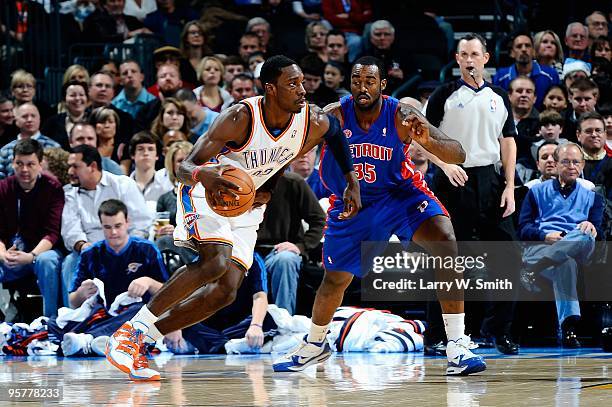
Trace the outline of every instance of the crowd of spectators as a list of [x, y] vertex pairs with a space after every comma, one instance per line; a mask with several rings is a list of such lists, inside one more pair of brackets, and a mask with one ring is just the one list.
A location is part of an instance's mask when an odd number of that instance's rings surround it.
[[[398, 9], [399, 16], [383, 20], [374, 0], [255, 1], [237, 0], [229, 8], [199, 8], [174, 0], [60, 0], [64, 42], [132, 43], [140, 37], [155, 38], [159, 45], [148, 59], [100, 60], [95, 68], [76, 64], [65, 67], [59, 100], [50, 100], [39, 93], [36, 76], [24, 69], [14, 70], [4, 82], [10, 85], [0, 96], [0, 283], [7, 284], [34, 274], [43, 298], [43, 315], [55, 316], [59, 307], [81, 304], [93, 290], [84, 280], [92, 276], [85, 263], [97, 250], [117, 254], [126, 247], [127, 238], [113, 245], [111, 217], [118, 216], [131, 241], [163, 254], [160, 277], [193, 259], [195, 253], [173, 245], [172, 234], [176, 226], [177, 168], [220, 113], [242, 99], [264, 94], [258, 77], [265, 58], [280, 52], [295, 57], [303, 71], [308, 101], [323, 107], [350, 93], [350, 64], [362, 55], [374, 55], [383, 61], [388, 82], [384, 93], [391, 95], [417, 72], [428, 57], [438, 61], [439, 68], [455, 57], [451, 24], [427, 10], [416, 10], [414, 20], [423, 31], [416, 42], [399, 23], [404, 7]], [[504, 177], [513, 189], [530, 188], [523, 206], [518, 199], [515, 213], [507, 215], [519, 228], [513, 239], [534, 240], [549, 244], [573, 237], [579, 229], [592, 238], [581, 240], [580, 252], [563, 259], [564, 277], [548, 276], [560, 298], [563, 290], [573, 292], [582, 259], [590, 254], [592, 241], [609, 239], [612, 192], [612, 61], [608, 14], [595, 10], [580, 21], [571, 21], [564, 32], [519, 30], [508, 34], [507, 51], [511, 64], [495, 67], [492, 43], [487, 48], [487, 67], [495, 72], [488, 82], [508, 91], [510, 117], [516, 128], [515, 174]], [[267, 293], [268, 300], [294, 313], [302, 264], [315, 262], [323, 228], [323, 209], [328, 193], [320, 183], [317, 170], [318, 151], [314, 150], [285, 173], [260, 229], [258, 247], [267, 275], [257, 292]], [[462, 167], [431, 163], [419, 146], [410, 146], [409, 154], [434, 188], [435, 173], [449, 178], [441, 197], [452, 200], [462, 186]], [[579, 346], [574, 333], [581, 311], [576, 301], [557, 299], [559, 325], [564, 331], [564, 346]], [[440, 84], [435, 76], [415, 87], [409, 102], [428, 112], [428, 97]], [[21, 42], [29, 27], [18, 24], [23, 8], [9, 8], [16, 26], [2, 24], [1, 33]], [[561, 228], [539, 209], [548, 198], [558, 203], [558, 210], [568, 213]], [[557, 197], [567, 198], [576, 189], [580, 194], [580, 214]], [[523, 255], [532, 272], [547, 247]], [[128, 267], [121, 283], [126, 287], [140, 275]], [[118, 208], [100, 214], [100, 204], [111, 201]], [[457, 235], [470, 239], [473, 230], [457, 230]], [[498, 156], [491, 164], [499, 174], [502, 159]], [[154, 292], [161, 277], [143, 291]], [[14, 1], [37, 8], [37, 2]], [[140, 239], [147, 239], [158, 247], [150, 248]], [[483, 176], [467, 171], [475, 179]], [[495, 111], [494, 101], [487, 107]]]

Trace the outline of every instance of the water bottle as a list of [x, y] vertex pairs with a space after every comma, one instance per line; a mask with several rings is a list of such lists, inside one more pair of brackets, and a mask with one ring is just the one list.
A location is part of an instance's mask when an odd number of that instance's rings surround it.
[[17, 233], [12, 239], [11, 242], [11, 246], [14, 246], [16, 250], [25, 252], [26, 249], [26, 245], [22, 237]]

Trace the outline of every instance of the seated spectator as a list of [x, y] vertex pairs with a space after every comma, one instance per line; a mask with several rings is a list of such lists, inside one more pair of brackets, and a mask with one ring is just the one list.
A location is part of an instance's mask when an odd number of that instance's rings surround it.
[[19, 133], [15, 139], [3, 146], [0, 150], [0, 179], [4, 178], [13, 174], [13, 167], [11, 164], [13, 160], [13, 151], [18, 141], [25, 139], [33, 139], [38, 141], [42, 148], [55, 147], [60, 147], [58, 143], [43, 135], [39, 132], [40, 124], [40, 116], [38, 110], [34, 104], [30, 103], [26, 103], [15, 108], [15, 123]]
[[90, 81], [90, 76], [88, 70], [84, 66], [77, 64], [73, 64], [68, 67], [64, 72], [62, 83], [63, 86], [70, 81], [85, 82], [87, 85]]
[[594, 39], [590, 49], [590, 54], [594, 57], [599, 57], [604, 58], [608, 61], [612, 62], [612, 49], [610, 45], [610, 40], [606, 37], [602, 36]]
[[[104, 323], [97, 322], [90, 316], [82, 324], [69, 324], [62, 328], [57, 325], [57, 321], [50, 321], [49, 331], [61, 338], [64, 356], [82, 356], [103, 347], [92, 346], [94, 339], [100, 337], [108, 337], [125, 322], [135, 315], [138, 310], [159, 290], [168, 277], [160, 253], [152, 242], [129, 235], [130, 219], [126, 205], [118, 199], [110, 199], [102, 202], [97, 212], [99, 221], [102, 226], [104, 238], [83, 251], [69, 296], [71, 308], [78, 308], [91, 297], [98, 294], [98, 288], [93, 281], [98, 278], [104, 285], [104, 297], [107, 305], [93, 310], [100, 312], [103, 308]], [[142, 302], [136, 302], [126, 306], [117, 316], [112, 317], [106, 312], [120, 294], [126, 293], [133, 298], [142, 298]]]
[[119, 68], [120, 76], [120, 83], [123, 88], [116, 97], [112, 100], [112, 104], [119, 109], [129, 114], [135, 119], [138, 113], [144, 105], [156, 99], [143, 87], [144, 79], [144, 75], [138, 62], [134, 60], [126, 60], [121, 63]]
[[[186, 106], [176, 98], [172, 97], [164, 100], [161, 104], [161, 110], [151, 125], [151, 132], [158, 140], [162, 140], [166, 133], [171, 130], [179, 131], [186, 135], [188, 138], [191, 137], [191, 119], [187, 112]], [[191, 92], [187, 90], [182, 91]]]
[[93, 13], [86, 18], [83, 25], [83, 32], [84, 42], [97, 43], [119, 43], [140, 34], [149, 34], [152, 32], [143, 26], [142, 22], [132, 16], [124, 15], [124, 11], [125, 0], [101, 0], [101, 7], [96, 9]]
[[124, 15], [135, 17], [140, 21], [144, 21], [145, 17], [149, 14], [157, 10], [157, 5], [156, 0], [125, 0], [125, 5], [123, 11]]
[[331, 103], [339, 101], [335, 91], [322, 85], [322, 78], [324, 71], [324, 63], [319, 60], [319, 58], [312, 55], [310, 55], [303, 58], [300, 62], [304, 77], [303, 86], [306, 91], [306, 100], [310, 103], [315, 104], [322, 108]]
[[[327, 26], [322, 21], [313, 21], [306, 26], [305, 33], [305, 42], [308, 53], [316, 56], [323, 62], [327, 62], [328, 58], [326, 44], [326, 40], [329, 30]], [[339, 35], [343, 35], [340, 31]]]
[[98, 218], [97, 211], [101, 203], [109, 199], [118, 199], [125, 203], [129, 209], [131, 221], [129, 227], [131, 235], [146, 238], [154, 216], [153, 212], [148, 209], [136, 183], [130, 178], [123, 175], [117, 176], [101, 170], [101, 157], [96, 148], [89, 145], [80, 145], [73, 149], [68, 161], [71, 184], [64, 187], [66, 201], [62, 215], [62, 238], [67, 249], [71, 252], [66, 258], [62, 266], [62, 275], [66, 287], [71, 287], [81, 252], [85, 249], [103, 238], [102, 227]]
[[265, 62], [265, 54], [262, 52], [258, 51], [253, 53], [248, 57], [247, 64], [249, 68], [250, 73], [253, 74], [258, 64]]
[[557, 112], [553, 110], [542, 112], [539, 116], [539, 132], [538, 136], [539, 140], [532, 143], [530, 150], [534, 163], [537, 159], [537, 150], [545, 141], [552, 141], [560, 145], [570, 142], [568, 140], [560, 137], [563, 130], [564, 121], [562, 116]]
[[12, 100], [9, 99], [2, 95], [0, 95], [0, 148], [6, 144], [11, 141], [16, 137], [18, 133], [18, 129], [15, 125], [14, 106]]
[[302, 18], [307, 22], [318, 21], [322, 19], [322, 15], [321, 0], [304, 0], [300, 1], [292, 1], [292, 8], [295, 14]]
[[183, 141], [181, 142], [176, 142], [169, 146], [168, 150], [165, 156], [165, 167], [172, 189], [161, 196], [157, 201], [156, 212], [169, 212], [169, 224], [156, 228], [155, 242], [160, 251], [176, 254], [181, 259], [174, 270], [169, 270], [170, 274], [181, 265], [191, 263], [197, 254], [192, 250], [174, 245], [173, 233], [176, 227], [177, 195], [178, 181], [176, 177], [176, 173], [180, 164], [189, 154], [194, 146], [191, 143]]
[[366, 0], [351, 0], [347, 1], [333, 0], [323, 0], [322, 3], [324, 18], [331, 23], [333, 27], [337, 28], [343, 32], [347, 41], [348, 49], [348, 59], [351, 63], [355, 60], [362, 50], [361, 37], [365, 24], [372, 20], [372, 5], [370, 1]]
[[[602, 37], [607, 38], [608, 36], [608, 20], [603, 12], [599, 11], [594, 11], [585, 18], [585, 23], [588, 29], [589, 40], [589, 44], [591, 44], [598, 38]], [[592, 52], [590, 55], [594, 56]]]
[[534, 39], [535, 60], [542, 66], [548, 66], [554, 68], [561, 79], [564, 59], [563, 48], [557, 34], [551, 30], [544, 30], [535, 34]]
[[348, 48], [346, 44], [346, 39], [343, 32], [338, 30], [330, 30], [325, 38], [325, 43], [326, 53], [328, 60], [337, 62], [342, 64], [346, 67], [348, 63]]
[[202, 59], [198, 69], [198, 79], [203, 85], [195, 89], [194, 92], [198, 98], [199, 103], [203, 106], [208, 108], [213, 111], [220, 112], [232, 103], [233, 99], [229, 93], [220, 87], [221, 81], [224, 74], [224, 66], [220, 59], [210, 56]]
[[173, 64], [165, 64], [158, 67], [156, 75], [157, 81], [155, 85], [156, 93], [151, 92], [151, 88], [147, 89], [158, 98], [151, 101], [144, 105], [137, 115], [135, 122], [135, 130], [140, 131], [145, 130], [149, 130], [152, 122], [158, 116], [161, 106], [161, 101], [174, 95], [177, 91], [183, 87], [183, 84], [179, 70], [177, 66]]
[[245, 74], [239, 74], [234, 76], [228, 85], [227, 89], [230, 94], [234, 100], [234, 103], [236, 103], [247, 98], [252, 97], [257, 95], [256, 91], [253, 77], [249, 75]]
[[247, 70], [245, 63], [242, 60], [240, 56], [236, 55], [231, 55], [223, 59], [224, 69], [223, 82], [226, 89], [229, 84], [235, 75], [245, 73]]
[[387, 80], [386, 94], [390, 94], [403, 82], [407, 68], [402, 60], [402, 55], [395, 45], [395, 28], [388, 20], [377, 20], [372, 23], [370, 27], [368, 43], [364, 44], [364, 52], [359, 56], [373, 56], [383, 61]]
[[523, 157], [530, 158], [530, 147], [532, 143], [538, 139], [539, 122], [538, 113], [534, 106], [535, 100], [535, 86], [532, 80], [524, 76], [520, 76], [511, 81], [509, 85], [508, 95], [515, 124], [517, 129], [518, 137], [516, 138], [517, 152], [517, 159]]
[[609, 157], [612, 157], [612, 103], [605, 103], [600, 107], [599, 111], [602, 116], [603, 117], [606, 129], [606, 143], [604, 147]]
[[564, 64], [562, 73], [563, 83], [568, 90], [572, 87], [574, 82], [581, 79], [588, 79], [591, 74], [591, 68], [590, 64], [580, 60], [571, 59], [567, 58], [565, 64]]
[[62, 86], [62, 112], [52, 116], [45, 122], [42, 129], [43, 133], [60, 144], [64, 149], [68, 150], [69, 146], [68, 136], [74, 124], [87, 119], [87, 109], [89, 104], [88, 93], [88, 87], [86, 83], [70, 80]]
[[569, 101], [571, 105], [566, 109], [565, 116], [565, 125], [562, 137], [572, 141], [577, 141], [577, 123], [581, 115], [588, 112], [594, 112], [599, 98], [599, 89], [596, 83], [589, 79], [579, 79], [573, 83], [568, 92], [569, 96]]
[[532, 38], [528, 33], [519, 33], [514, 35], [510, 43], [510, 56], [515, 60], [514, 64], [508, 67], [498, 69], [493, 79], [493, 83], [509, 91], [509, 86], [512, 81], [519, 76], [525, 76], [530, 78], [533, 82], [535, 86], [535, 105], [537, 109], [541, 108], [546, 91], [552, 86], [560, 83], [559, 76], [555, 68], [545, 65], [541, 65], [534, 59], [535, 55]]
[[125, 143], [121, 143], [118, 139], [117, 132], [120, 125], [121, 121], [115, 110], [105, 107], [101, 107], [92, 111], [88, 122], [94, 127], [97, 140], [97, 148], [100, 154], [103, 158], [103, 164], [109, 160], [120, 164], [121, 172], [117, 175], [123, 175], [128, 174], [132, 163], [128, 150], [129, 146]]
[[173, 185], [169, 180], [167, 172], [165, 168], [155, 171], [155, 165], [161, 151], [161, 145], [159, 139], [149, 132], [139, 132], [134, 136], [130, 142], [130, 155], [135, 165], [135, 169], [129, 176], [135, 181], [147, 204], [153, 210], [156, 206], [160, 196], [173, 189]]
[[182, 103], [186, 111], [187, 117], [189, 118], [192, 125], [190, 132], [187, 133], [189, 142], [195, 143], [199, 137], [205, 133], [219, 114], [207, 108], [200, 106], [196, 96], [191, 90], [185, 89], [181, 89], [175, 93], [175, 98]]
[[422, 146], [417, 143], [411, 143], [408, 150], [409, 155], [411, 161], [415, 164], [415, 169], [421, 172], [429, 188], [432, 188], [433, 184], [433, 178], [437, 167], [432, 163], [428, 159]]
[[[186, 88], [193, 89], [197, 86], [198, 81], [197, 76], [197, 70], [194, 70], [189, 61], [182, 55], [181, 50], [175, 47], [166, 45], [154, 50], [153, 55], [154, 66], [156, 71], [163, 65], [169, 64], [174, 65], [179, 69], [180, 77], [183, 82], [182, 86]], [[153, 95], [158, 97], [159, 89], [154, 85], [146, 89]]]
[[301, 176], [307, 183], [318, 199], [329, 198], [331, 195], [331, 191], [326, 188], [321, 181], [318, 168], [315, 165], [317, 157], [317, 146], [310, 151], [290, 163], [290, 167], [291, 171]]
[[[85, 144], [97, 148], [102, 158], [102, 170], [117, 175], [125, 175], [121, 166], [109, 157], [103, 155], [98, 145], [98, 135], [93, 125], [85, 122], [76, 123], [71, 130], [70, 135], [70, 148], [72, 149], [79, 145]], [[114, 113], [109, 108], [108, 111]], [[106, 132], [101, 130], [101, 134]], [[67, 182], [62, 184], [64, 185], [70, 182]], [[68, 157], [66, 155], [66, 162]]]
[[10, 85], [11, 93], [14, 99], [14, 104], [16, 108], [23, 104], [28, 103], [33, 103], [38, 110], [41, 118], [41, 123], [45, 121], [52, 113], [50, 107], [45, 103], [36, 99], [36, 79], [32, 74], [22, 69], [20, 69], [11, 73], [11, 80]]
[[113, 79], [115, 94], [121, 90], [121, 81], [118, 62], [111, 58], [103, 58], [99, 64], [98, 67], [94, 68], [94, 72], [102, 72], [110, 75]]
[[244, 63], [247, 64], [249, 55], [257, 51], [262, 52], [261, 41], [258, 35], [252, 32], [245, 32], [240, 38], [239, 42], [238, 53]]
[[[253, 264], [246, 275], [236, 294], [235, 301], [231, 304], [219, 310], [211, 317], [190, 327], [183, 329], [181, 340], [176, 341], [166, 336], [165, 343], [170, 351], [177, 354], [193, 353], [197, 350], [201, 354], [210, 354], [225, 353], [224, 344], [231, 339], [246, 339], [253, 352], [262, 347], [264, 340], [264, 333], [277, 327], [272, 318], [267, 313], [268, 303], [267, 294], [268, 290], [266, 270], [262, 257], [254, 253]], [[233, 268], [231, 272], [237, 273]]]
[[[257, 251], [263, 254], [263, 250], [268, 252], [265, 258], [265, 266], [270, 276], [270, 294], [273, 301], [276, 305], [287, 310], [292, 316], [295, 312], [296, 306], [297, 286], [302, 264], [302, 256], [307, 258], [310, 251], [319, 245], [322, 237], [325, 216], [318, 201], [313, 193], [301, 176], [291, 173], [280, 174], [273, 194], [267, 206], [263, 221], [259, 227], [257, 241], [258, 247]], [[302, 220], [308, 224], [308, 230], [304, 231]]]
[[[115, 142], [119, 146], [127, 144], [135, 132], [134, 129], [134, 120], [131, 115], [123, 111], [112, 105], [112, 101], [114, 97], [114, 79], [110, 74], [102, 72], [96, 72], [91, 77], [91, 83], [89, 89], [89, 99], [91, 103], [91, 110], [101, 107], [106, 107], [115, 111], [120, 121], [117, 121]], [[126, 157], [119, 155], [119, 160], [124, 160]]]
[[583, 153], [580, 147], [573, 142], [557, 147], [554, 154], [558, 172], [558, 177], [532, 187], [524, 200], [519, 219], [521, 240], [545, 243], [527, 246], [523, 254], [523, 259], [527, 272], [534, 275], [539, 274], [552, 281], [556, 301], [558, 322], [562, 330], [562, 342], [564, 347], [576, 348], [581, 346], [575, 334], [576, 323], [581, 318], [576, 286], [578, 266], [588, 263], [594, 249], [594, 239], [604, 239], [601, 230], [604, 204], [601, 196], [585, 188], [576, 182], [584, 165]]
[[165, 157], [169, 148], [171, 144], [178, 142], [184, 141], [188, 141], [188, 137], [182, 132], [178, 130], [168, 130], [164, 135], [162, 139], [162, 155], [165, 163]]
[[33, 273], [37, 278], [38, 285], [43, 298], [43, 314], [49, 317], [57, 314], [57, 310], [61, 300], [61, 288], [60, 267], [63, 256], [59, 250], [61, 213], [65, 202], [61, 184], [42, 171], [43, 148], [37, 141], [31, 138], [26, 138], [17, 142], [14, 147], [13, 159], [14, 175], [0, 181], [0, 256], [0, 282], [4, 283], [16, 280]]
[[163, 1], [158, 1], [157, 10], [147, 15], [144, 21], [144, 26], [160, 38], [162, 39], [162, 43], [168, 44], [177, 47], [180, 43], [180, 35], [183, 28], [187, 22], [198, 19], [198, 15], [194, 8], [183, 6], [177, 6], [175, 0], [165, 0]]
[[68, 173], [68, 164], [67, 164], [69, 153], [59, 147], [52, 147], [44, 150], [43, 155], [43, 159], [41, 165], [45, 173], [59, 182], [62, 186], [70, 183], [70, 179]]
[[197, 76], [197, 71], [199, 64], [203, 57], [212, 55], [212, 51], [208, 44], [210, 37], [206, 29], [202, 23], [196, 20], [187, 23], [184, 27], [181, 36], [180, 48], [183, 58], [189, 61], [193, 76]]
[[564, 112], [568, 105], [568, 98], [566, 89], [560, 85], [551, 86], [544, 96], [543, 105], [544, 110], [548, 110], [553, 109], [560, 113]]
[[572, 22], [566, 27], [565, 44], [567, 47], [568, 53], [567, 58], [571, 58], [589, 62], [590, 57], [588, 54], [588, 28], [579, 22]]
[[332, 61], [328, 61], [325, 65], [324, 74], [324, 85], [330, 89], [335, 90], [338, 99], [342, 97], [351, 94], [344, 86], [345, 80], [344, 66], [336, 62]]
[[585, 162], [583, 166], [584, 174], [584, 178], [590, 180], [596, 185], [603, 185], [605, 189], [606, 197], [612, 200], [612, 159], [608, 156], [604, 147], [606, 143], [606, 128], [603, 117], [598, 112], [589, 112], [581, 115], [578, 124], [577, 137], [584, 151], [584, 156]]
[[272, 40], [272, 36], [270, 24], [267, 20], [261, 17], [254, 17], [249, 20], [246, 25], [245, 32], [253, 32], [258, 36], [260, 40], [260, 44], [261, 52], [265, 55], [273, 55], [277, 53], [273, 49]]
[[[537, 156], [537, 167], [538, 173], [537, 177], [524, 184], [526, 188], [530, 189], [534, 186], [554, 178], [558, 177], [558, 169], [554, 157], [555, 151], [559, 145], [558, 141], [550, 140], [544, 140], [539, 146], [536, 152]], [[579, 184], [588, 190], [593, 190], [596, 186], [591, 182], [579, 176], [576, 180]]]

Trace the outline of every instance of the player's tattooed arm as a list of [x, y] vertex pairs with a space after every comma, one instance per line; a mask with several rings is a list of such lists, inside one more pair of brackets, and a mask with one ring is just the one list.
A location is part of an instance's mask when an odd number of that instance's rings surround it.
[[465, 152], [459, 142], [450, 138], [436, 127], [430, 124], [422, 113], [411, 106], [400, 103], [396, 117], [396, 122], [399, 135], [403, 142], [407, 144], [414, 140], [431, 153], [435, 155], [443, 161], [450, 164], [459, 164], [464, 162], [466, 157]]
[[242, 144], [248, 136], [251, 124], [250, 112], [246, 106], [239, 104], [227, 109], [215, 120], [209, 130], [198, 139], [191, 153], [180, 165], [176, 175], [180, 182], [187, 185], [194, 185], [199, 182], [203, 184], [206, 189], [220, 195], [225, 194], [237, 196], [232, 190], [238, 190], [238, 186], [231, 182], [225, 180], [220, 176], [229, 166], [221, 166], [210, 162], [225, 146], [229, 141], [238, 145]]

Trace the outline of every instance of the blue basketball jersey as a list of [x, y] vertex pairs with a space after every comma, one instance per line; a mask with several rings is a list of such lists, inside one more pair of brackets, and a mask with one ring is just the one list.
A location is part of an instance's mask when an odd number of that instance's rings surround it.
[[[353, 158], [355, 171], [360, 182], [361, 192], [361, 199], [365, 203], [379, 199], [390, 191], [413, 185], [428, 192], [427, 184], [423, 181], [423, 175], [417, 171], [408, 154], [408, 145], [402, 142], [398, 135], [395, 123], [395, 116], [399, 101], [393, 97], [383, 96], [383, 103], [379, 116], [367, 132], [360, 128], [356, 116], [353, 97], [349, 95], [344, 97], [340, 100], [344, 122], [343, 131], [348, 140]], [[341, 198], [346, 185], [345, 179], [337, 163], [331, 154], [327, 154], [325, 147], [322, 152], [320, 167], [320, 173], [323, 184], [337, 197]]]

